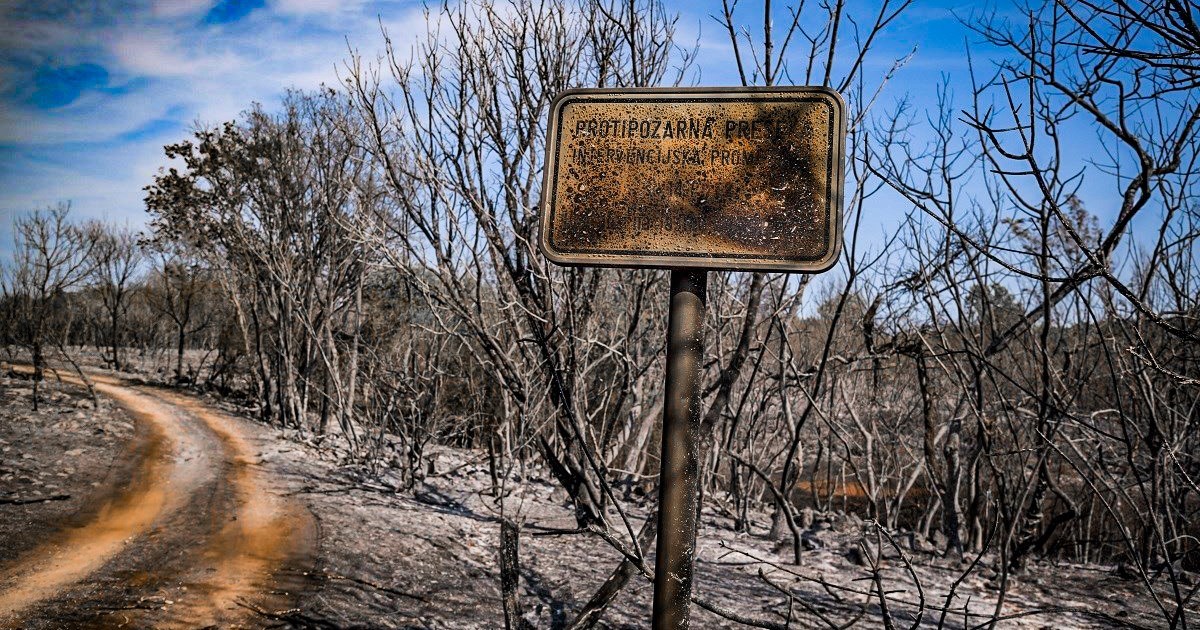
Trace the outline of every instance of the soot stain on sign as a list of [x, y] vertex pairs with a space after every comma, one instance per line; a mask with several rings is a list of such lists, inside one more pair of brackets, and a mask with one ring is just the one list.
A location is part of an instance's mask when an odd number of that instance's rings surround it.
[[743, 99], [677, 95], [646, 95], [635, 100], [614, 95], [565, 101], [553, 122], [557, 144], [548, 179], [550, 208], [544, 237], [551, 251], [618, 264], [624, 255], [722, 258], [735, 260], [758, 259], [769, 261], [822, 261], [830, 257], [833, 238], [840, 233], [840, 207], [840, 143], [842, 138], [840, 102], [826, 91], [786, 91]]

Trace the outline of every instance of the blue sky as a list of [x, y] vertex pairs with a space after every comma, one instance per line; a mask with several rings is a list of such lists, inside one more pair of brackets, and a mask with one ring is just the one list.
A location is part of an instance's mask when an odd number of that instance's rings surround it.
[[[11, 0], [0, 4], [0, 253], [11, 251], [11, 219], [21, 213], [69, 200], [78, 216], [140, 227], [144, 224], [143, 188], [163, 163], [162, 145], [184, 139], [195, 122], [212, 123], [234, 118], [256, 100], [270, 106], [285, 88], [309, 89], [336, 82], [336, 69], [346, 56], [348, 42], [369, 57], [381, 47], [380, 22], [400, 45], [425, 28], [421, 2], [401, 1], [329, 0], [188, 0], [77, 2], [67, 0]], [[882, 98], [885, 108], [908, 92], [920, 104], [932, 103], [933, 87], [944, 73], [963, 99], [968, 94], [964, 41], [971, 36], [952, 13], [963, 5], [940, 0], [919, 0], [888, 32], [875, 59], [882, 66], [916, 47], [917, 53]], [[737, 83], [728, 42], [721, 27], [710, 16], [720, 11], [717, 2], [668, 2], [681, 15], [678, 41], [699, 43], [698, 84], [725, 85]], [[848, 7], [866, 21], [873, 13], [875, 3], [850, 0]], [[753, 21], [751, 3], [744, 0], [749, 23]]]

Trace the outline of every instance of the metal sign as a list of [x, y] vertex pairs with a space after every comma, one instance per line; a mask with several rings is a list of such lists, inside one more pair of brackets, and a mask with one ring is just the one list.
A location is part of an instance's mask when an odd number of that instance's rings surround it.
[[541, 217], [541, 249], [551, 261], [569, 265], [727, 269], [818, 272], [833, 266], [840, 252], [846, 116], [844, 102], [835, 91], [820, 87], [772, 87], [768, 88], [596, 89], [567, 90], [556, 99], [551, 111]]
[[699, 494], [699, 439], [702, 398], [704, 316], [708, 268], [819, 272], [832, 267], [841, 251], [841, 209], [844, 178], [845, 106], [837, 92], [821, 87], [569, 90], [558, 96], [551, 111], [541, 217], [541, 249], [550, 260], [563, 265], [672, 267], [659, 484], [659, 511], [652, 626], [655, 630], [688, 629]]

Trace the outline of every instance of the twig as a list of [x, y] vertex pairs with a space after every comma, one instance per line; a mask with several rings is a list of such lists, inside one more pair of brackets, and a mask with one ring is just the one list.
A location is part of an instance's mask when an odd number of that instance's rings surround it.
[[357, 577], [338, 574], [332, 574], [326, 573], [325, 578], [331, 580], [343, 580], [393, 595], [403, 597], [414, 599], [423, 603], [429, 603], [428, 599], [422, 596], [409, 593], [385, 586]]
[[59, 494], [46, 497], [32, 498], [14, 498], [0, 499], [0, 505], [24, 505], [71, 499], [71, 495], [65, 494]]

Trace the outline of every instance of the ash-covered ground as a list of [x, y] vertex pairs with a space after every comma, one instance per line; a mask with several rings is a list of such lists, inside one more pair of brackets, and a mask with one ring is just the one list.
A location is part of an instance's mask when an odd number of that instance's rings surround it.
[[[387, 478], [368, 481], [314, 449], [287, 439], [263, 439], [263, 458], [307, 500], [320, 521], [322, 589], [304, 603], [303, 616], [345, 627], [424, 628], [503, 627], [498, 554], [500, 534], [498, 501], [492, 494], [486, 454], [440, 447], [434, 456], [435, 469], [410, 492], [391, 491]], [[750, 533], [733, 533], [731, 521], [705, 508], [697, 543], [696, 596], [756, 621], [797, 628], [840, 626], [857, 619], [858, 627], [884, 627], [871, 565], [876, 559], [891, 615], [898, 626], [973, 628], [994, 614], [1001, 584], [994, 557], [953, 561], [940, 556], [920, 538], [898, 533], [878, 551], [873, 525], [847, 514], [805, 514], [802, 564], [793, 566], [790, 543], [769, 538], [770, 515], [759, 512]], [[537, 628], [564, 628], [617, 566], [622, 556], [597, 534], [563, 534], [576, 526], [565, 493], [555, 487], [547, 471], [534, 468], [505, 497], [506, 509], [521, 513], [521, 596], [526, 619]], [[1035, 628], [1155, 627], [1161, 620], [1141, 585], [1116, 567], [1038, 564], [1009, 579], [999, 627]], [[652, 585], [637, 575], [601, 619], [600, 628], [643, 628], [649, 625]], [[746, 627], [693, 605], [693, 628]], [[629, 510], [635, 532], [651, 513], [652, 500]], [[653, 567], [653, 546], [647, 562]]]
[[138, 441], [138, 429], [133, 421], [109, 399], [97, 396], [98, 409], [84, 388], [63, 387], [49, 381], [42, 388], [42, 399], [37, 412], [32, 409], [32, 383], [26, 378], [0, 374], [0, 541], [0, 566], [45, 540], [52, 532], [63, 529], [85, 518], [100, 505], [93, 499], [105, 493], [104, 488], [126, 483], [133, 463], [126, 456]]
[[[596, 532], [578, 532], [569, 502], [546, 470], [535, 465], [508, 479], [502, 501], [494, 496], [486, 452], [442, 447], [431, 448], [432, 467], [408, 490], [395, 471], [382, 467], [369, 474], [328, 444], [315, 445], [297, 434], [244, 419], [233, 419], [255, 457], [254, 468], [280, 494], [304, 505], [316, 521], [315, 555], [302, 591], [283, 608], [247, 604], [252, 625], [341, 628], [503, 628], [498, 552], [501, 512], [519, 523], [520, 595], [526, 621], [535, 628], [565, 628], [617, 566], [622, 556]], [[706, 603], [767, 627], [885, 626], [879, 591], [886, 592], [887, 614], [897, 626], [972, 628], [992, 617], [1003, 589], [1000, 627], [1035, 628], [1160, 627], [1162, 618], [1144, 584], [1120, 567], [1035, 563], [1003, 584], [993, 555], [957, 561], [938, 555], [929, 543], [907, 532], [882, 532], [853, 514], [802, 512], [803, 562], [793, 565], [790, 538], [772, 539], [768, 512], [753, 512], [750, 532], [733, 533], [731, 520], [705, 508], [697, 545], [696, 596]], [[40, 411], [31, 411], [28, 377], [10, 374], [0, 381], [0, 530], [0, 565], [88, 516], [96, 497], [127, 480], [143, 427], [102, 395], [97, 410], [80, 386], [48, 383]], [[599, 621], [599, 628], [643, 628], [649, 624], [652, 589], [648, 578], [636, 574]], [[654, 513], [653, 493], [624, 503], [633, 531]], [[693, 628], [747, 627], [693, 605]], [[236, 407], [211, 397], [200, 403], [236, 415]], [[612, 511], [613, 538], [628, 541], [624, 526]], [[646, 564], [653, 567], [653, 545]]]

